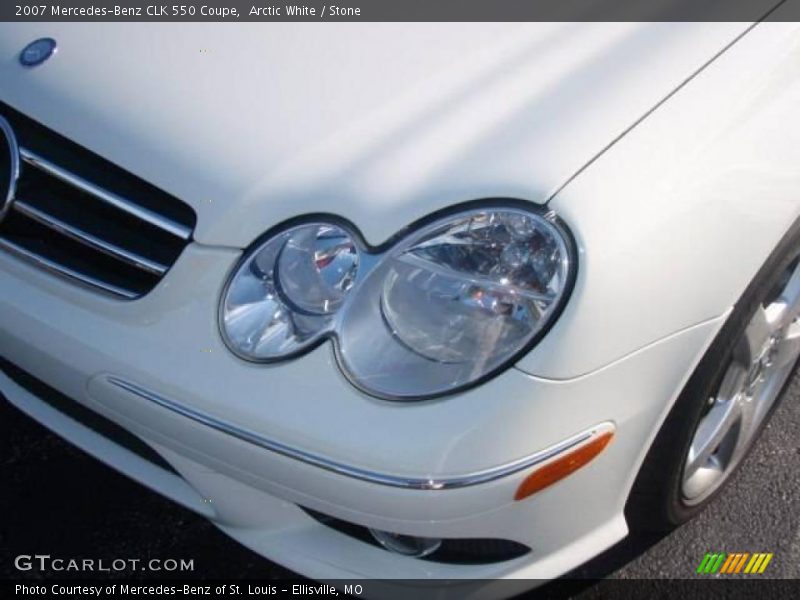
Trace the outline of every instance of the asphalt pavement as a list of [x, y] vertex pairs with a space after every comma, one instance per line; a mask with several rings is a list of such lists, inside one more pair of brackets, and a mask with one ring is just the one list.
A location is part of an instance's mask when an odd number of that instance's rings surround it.
[[[20, 572], [14, 568], [14, 557], [21, 554], [46, 554], [65, 557], [121, 557], [194, 559], [194, 572], [176, 574], [181, 577], [278, 579], [296, 575], [239, 546], [203, 519], [131, 481], [81, 452], [23, 415], [6, 402], [0, 400], [0, 516], [0, 578], [38, 577], [81, 577], [81, 573], [50, 573]], [[800, 380], [796, 377], [756, 448], [722, 497], [692, 522], [661, 539], [629, 539], [577, 571], [580, 576], [622, 579], [691, 578], [706, 552], [770, 552], [775, 555], [762, 578], [800, 578]]]

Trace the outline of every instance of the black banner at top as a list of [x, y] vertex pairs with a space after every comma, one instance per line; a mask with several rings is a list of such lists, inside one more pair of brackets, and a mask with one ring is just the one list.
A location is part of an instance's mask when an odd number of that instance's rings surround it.
[[393, 21], [430, 22], [543, 21], [581, 22], [638, 21], [686, 21], [749, 22], [763, 20], [800, 21], [800, 0], [335, 0], [299, 0], [295, 3], [269, 0], [222, 0], [215, 3], [189, 0], [169, 0], [162, 4], [148, 0], [4, 0], [0, 5], [0, 21], [22, 22], [41, 21], [196, 22], [291, 22], [295, 21], [356, 22], [389, 22]]

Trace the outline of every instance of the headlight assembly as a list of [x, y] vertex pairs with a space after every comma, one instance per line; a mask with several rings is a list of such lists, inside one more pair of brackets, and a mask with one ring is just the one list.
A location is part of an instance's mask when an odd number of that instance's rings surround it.
[[359, 254], [354, 241], [346, 231], [334, 225], [312, 223], [291, 228], [273, 237], [250, 253], [238, 268], [224, 295], [221, 309], [222, 331], [230, 348], [244, 358], [254, 360], [274, 360], [294, 354], [310, 345], [331, 329], [333, 318], [353, 286], [358, 270]]
[[492, 376], [534, 345], [564, 305], [574, 277], [575, 259], [571, 237], [554, 216], [542, 214], [527, 204], [510, 202], [459, 211], [417, 227], [381, 253], [368, 248], [344, 226], [314, 221], [284, 229], [248, 253], [236, 269], [224, 293], [219, 317], [226, 343], [239, 357], [268, 362], [298, 354], [325, 337], [333, 338], [339, 365], [350, 381], [365, 392], [383, 398], [399, 400], [422, 399], [452, 393]]

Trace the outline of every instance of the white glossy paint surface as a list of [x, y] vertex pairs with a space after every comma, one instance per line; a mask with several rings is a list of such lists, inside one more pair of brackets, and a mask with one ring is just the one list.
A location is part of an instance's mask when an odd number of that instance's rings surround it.
[[572, 227], [581, 248], [580, 271], [575, 294], [551, 333], [518, 364], [521, 369], [551, 378], [567, 378], [589, 372], [659, 338], [720, 314], [735, 303], [778, 241], [800, 213], [800, 25], [791, 23], [764, 23], [755, 28], [584, 171], [549, 203]]
[[47, 24], [0, 24], [0, 55], [12, 57], [31, 39], [50, 34], [59, 40], [59, 54], [38, 69], [23, 70], [12, 60], [0, 61], [0, 87], [4, 101], [192, 204], [200, 215], [195, 239], [205, 243], [244, 247], [271, 226], [299, 214], [330, 211], [352, 220], [373, 244], [380, 243], [406, 225], [436, 209], [461, 201], [490, 196], [511, 196], [541, 202], [596, 153], [748, 26], [744, 23], [700, 24], [555, 24], [350, 24], [321, 23], [216, 25], [200, 24]]
[[[77, 288], [1, 253], [0, 350], [26, 371], [127, 427], [156, 447], [202, 497], [215, 497], [215, 520], [224, 530], [254, 549], [311, 576], [459, 577], [465, 572], [390, 555], [314, 526], [294, 502], [372, 527], [421, 535], [505, 537], [533, 545], [531, 557], [467, 576], [556, 577], [624, 536], [623, 505], [642, 458], [683, 384], [755, 270], [798, 212], [800, 152], [797, 25], [760, 25], [559, 192], [551, 205], [571, 224], [583, 252], [577, 287], [564, 315], [543, 342], [514, 369], [458, 397], [410, 405], [384, 403], [359, 393], [338, 373], [328, 344], [299, 359], [269, 367], [240, 362], [221, 343], [215, 317], [220, 290], [240, 251], [208, 245], [241, 247], [282, 219], [317, 210], [350, 218], [376, 244], [408, 222], [451, 203], [483, 196], [509, 195], [541, 201], [741, 31], [746, 24], [429, 25], [213, 27], [130, 26], [92, 29], [93, 45], [82, 43], [90, 29], [80, 24], [0, 26], [0, 53], [9, 58], [31, 38], [47, 34], [58, 37], [61, 51], [43, 68], [21, 72], [11, 59], [0, 63], [0, 98], [192, 204], [200, 215], [197, 237], [154, 291], [136, 302], [123, 303]], [[117, 375], [209, 414], [272, 438], [355, 466], [398, 475], [452, 475], [495, 466], [543, 449], [602, 421], [614, 421], [618, 433], [612, 445], [592, 464], [526, 502], [510, 501], [523, 474], [472, 489], [423, 493], [358, 483], [248, 446], [103, 384], [105, 374]], [[0, 388], [35, 417], [67, 432], [67, 427], [3, 378]], [[98, 442], [72, 428], [68, 438], [95, 449]], [[148, 483], [169, 492], [155, 476]]]
[[[142, 437], [176, 467], [200, 497], [212, 499], [215, 522], [261, 552], [317, 578], [354, 571], [374, 576], [441, 577], [476, 577], [476, 570], [417, 562], [359, 547], [316, 526], [292, 505], [299, 504], [365, 525], [419, 535], [498, 537], [529, 543], [538, 550], [525, 560], [485, 567], [484, 576], [552, 577], [618, 540], [625, 532], [621, 517], [630, 484], [653, 433], [689, 371], [723, 321], [723, 317], [663, 341], [593, 375], [568, 382], [545, 381], [512, 370], [468, 394], [443, 401], [404, 406], [376, 401], [355, 392], [337, 372], [328, 346], [286, 365], [265, 369], [233, 359], [204, 323], [217, 274], [232, 260], [231, 252], [190, 247], [173, 270], [175, 287], [159, 287], [132, 311], [79, 288], [63, 294], [62, 283], [32, 269], [0, 258], [0, 267], [15, 285], [0, 302], [0, 348], [13, 348], [14, 361], [22, 368]], [[477, 470], [535, 452], [603, 419], [617, 424], [615, 441], [596, 460], [561, 483], [522, 503], [513, 502], [513, 492], [528, 472], [476, 487], [436, 492], [396, 489], [352, 480], [265, 451], [175, 415], [104, 383], [105, 373], [113, 373], [225, 420], [257, 431], [280, 442], [383, 473], [434, 477]], [[1, 391], [47, 423], [48, 415], [37, 416], [35, 401], [0, 379]], [[194, 290], [186, 284], [201, 267], [208, 277], [196, 279]], [[332, 558], [328, 548], [339, 538], [343, 551]], [[36, 318], [46, 305], [52, 307], [47, 319]], [[87, 337], [86, 332], [100, 328], [104, 334]], [[53, 305], [54, 290], [64, 301]], [[147, 319], [154, 311], [165, 319]], [[75, 440], [91, 448], [93, 440]], [[292, 512], [289, 522], [277, 516]]]

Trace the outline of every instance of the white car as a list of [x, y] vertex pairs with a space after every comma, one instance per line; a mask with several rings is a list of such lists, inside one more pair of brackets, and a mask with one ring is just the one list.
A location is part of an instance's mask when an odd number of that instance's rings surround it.
[[751, 448], [800, 356], [800, 89], [797, 23], [367, 24], [5, 24], [0, 27], [0, 307], [0, 390], [10, 403], [92, 455], [208, 519], [257, 553], [311, 578], [456, 579], [548, 579], [562, 575], [624, 538], [631, 529], [667, 529], [688, 520], [715, 497]]

